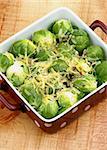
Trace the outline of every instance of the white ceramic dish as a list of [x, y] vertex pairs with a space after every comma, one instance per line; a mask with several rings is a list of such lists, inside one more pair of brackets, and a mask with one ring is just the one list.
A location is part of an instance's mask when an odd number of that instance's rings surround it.
[[[22, 39], [27, 39], [31, 38], [32, 35], [34, 31], [41, 29], [47, 28], [50, 24], [59, 19], [64, 18], [69, 19], [72, 23], [85, 30], [89, 35], [93, 43], [100, 46], [104, 49], [106, 56], [107, 59], [107, 46], [95, 32], [87, 25], [73, 12], [67, 8], [61, 7], [63, 8], [59, 8], [49, 13], [49, 14], [42, 18], [36, 21], [21, 31], [17, 33], [11, 37], [0, 44], [0, 52], [4, 53], [2, 52], [8, 51], [9, 47], [16, 41]], [[59, 119], [64, 117], [62, 116], [65, 116], [75, 108], [91, 97], [93, 95], [104, 88], [105, 87], [107, 87], [107, 83], [105, 83], [96, 89], [96, 90], [89, 94], [74, 105], [70, 108], [61, 114], [51, 119], [46, 119], [41, 116], [24, 98], [14, 87], [6, 77], [6, 76], [1, 73], [0, 72], [1, 78], [1, 83], [5, 82], [13, 91], [19, 98], [21, 103], [23, 103], [29, 113], [28, 113], [31, 117], [36, 123], [36, 124], [40, 124], [37, 126], [39, 126], [44, 130], [48, 132], [54, 132], [55, 128], [56, 125], [55, 124], [53, 129], [50, 125], [50, 131], [48, 126], [48, 131], [47, 131], [46, 123], [49, 125], [53, 122], [57, 124], [57, 120], [61, 120]], [[31, 116], [36, 116], [36, 120], [34, 117]], [[3, 94], [2, 97], [3, 99]], [[58, 130], [58, 127], [57, 128]]]

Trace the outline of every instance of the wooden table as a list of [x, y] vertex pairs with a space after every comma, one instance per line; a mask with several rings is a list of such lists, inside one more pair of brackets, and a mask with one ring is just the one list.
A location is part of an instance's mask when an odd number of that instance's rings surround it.
[[[62, 130], [55, 134], [50, 135], [45, 133], [37, 127], [27, 115], [23, 113], [21, 113], [14, 119], [8, 123], [0, 124], [0, 150], [107, 150], [107, 100], [104, 101], [89, 111]], [[2, 41], [19, 31], [34, 21], [48, 13], [50, 11], [56, 8], [61, 6], [65, 6], [70, 8], [78, 14], [82, 19], [85, 22], [89, 25], [94, 19], [99, 19], [107, 23], [107, 0], [50, 0], [0, 0], [0, 41]], [[107, 36], [99, 29], [95, 31], [101, 36], [103, 40], [107, 41]]]

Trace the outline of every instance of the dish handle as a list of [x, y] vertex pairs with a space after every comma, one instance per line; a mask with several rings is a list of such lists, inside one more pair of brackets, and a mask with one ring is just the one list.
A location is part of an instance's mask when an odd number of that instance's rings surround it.
[[94, 30], [98, 27], [101, 28], [104, 33], [107, 34], [107, 25], [103, 23], [103, 22], [99, 20], [95, 20], [90, 26], [91, 29]]
[[3, 87], [3, 83], [5, 86], [5, 82], [4, 79], [2, 79], [1, 75], [0, 78], [0, 103], [1, 103], [7, 108], [12, 111], [21, 110], [23, 112], [25, 112], [25, 108], [23, 103], [15, 104], [13, 104], [9, 101], [13, 101], [11, 96], [5, 91], [4, 91], [2, 87]]

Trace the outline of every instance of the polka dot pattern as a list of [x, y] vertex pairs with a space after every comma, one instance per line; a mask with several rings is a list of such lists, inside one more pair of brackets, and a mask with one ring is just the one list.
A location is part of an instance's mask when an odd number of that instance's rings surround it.
[[104, 92], [105, 90], [105, 88], [101, 89], [99, 92], [100, 94]]
[[45, 127], [51, 127], [52, 125], [52, 123], [45, 123], [45, 125], [44, 123]]
[[40, 124], [35, 120], [34, 119], [35, 124], [39, 127], [40, 127]]
[[67, 122], [63, 122], [60, 126], [60, 128], [62, 128], [66, 126]]
[[30, 111], [29, 107], [25, 105], [25, 108], [28, 110], [26, 111]]
[[78, 109], [78, 107], [75, 107], [72, 111], [72, 113], [75, 113]]
[[87, 105], [84, 110], [85, 111], [89, 110], [91, 107], [91, 105]]

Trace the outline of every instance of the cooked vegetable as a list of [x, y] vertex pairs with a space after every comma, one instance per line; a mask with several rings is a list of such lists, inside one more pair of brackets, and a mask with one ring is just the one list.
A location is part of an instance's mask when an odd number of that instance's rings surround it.
[[71, 92], [75, 95], [77, 95], [77, 99], [78, 101], [84, 97], [85, 95], [86, 94], [82, 92], [84, 91], [80, 91], [76, 88], [72, 87], [71, 90]]
[[58, 113], [59, 114], [66, 110], [72, 106], [79, 100], [84, 97], [85, 94], [82, 92], [81, 92], [75, 88], [73, 87], [70, 89], [63, 90], [59, 93], [58, 94], [58, 99], [57, 97], [58, 101], [60, 107]]
[[70, 89], [68, 89], [60, 91], [60, 93], [58, 93], [58, 98], [57, 98], [60, 108], [58, 112], [58, 114], [62, 113], [64, 111], [75, 104], [77, 101], [84, 97], [85, 94], [82, 92], [81, 92], [75, 88], [73, 87]]
[[74, 32], [72, 34], [70, 43], [75, 45], [76, 50], [81, 53], [82, 53], [84, 49], [88, 47], [90, 44], [90, 40], [88, 35], [84, 30], [80, 29], [74, 29]]
[[74, 80], [73, 82], [73, 86], [82, 92], [86, 93], [90, 93], [91, 92], [97, 88], [97, 83], [96, 78], [92, 75], [86, 75], [81, 77], [80, 77]]
[[65, 43], [63, 42], [59, 44], [57, 49], [59, 53], [63, 55], [63, 56], [71, 59], [76, 55], [78, 55], [78, 53], [74, 48], [73, 46], [66, 42]]
[[12, 65], [8, 68], [6, 73], [7, 77], [12, 83], [14, 86], [20, 86], [20, 85], [24, 83], [22, 82], [24, 82], [26, 77], [27, 77], [28, 72], [28, 68], [27, 67], [23, 62], [19, 61], [15, 61], [13, 65]]
[[57, 72], [61, 72], [66, 71], [68, 67], [67, 63], [63, 60], [62, 59], [58, 59], [54, 61], [53, 62], [50, 68], [49, 67], [49, 72], [52, 68], [53, 69]]
[[53, 55], [51, 50], [44, 49], [40, 49], [36, 52], [35, 59], [36, 57], [38, 61], [46, 61], [47, 60]]
[[92, 62], [95, 61], [101, 61], [105, 59], [105, 55], [103, 50], [100, 46], [94, 45], [92, 45], [88, 47], [85, 52], [85, 55], [88, 60]]
[[107, 81], [107, 61], [105, 61], [105, 55], [103, 50], [100, 46], [92, 45], [91, 41], [87, 32], [71, 23], [68, 19], [61, 19], [50, 25], [50, 29], [42, 29], [34, 32], [31, 40], [26, 39], [17, 41], [11, 46], [10, 51], [0, 55], [0, 71], [7, 75], [7, 77], [33, 108], [46, 119], [50, 119], [65, 111], [98, 87], [98, 86]]
[[62, 80], [62, 75], [61, 77], [60, 73], [53, 71], [55, 72], [46, 73], [44, 70], [44, 73], [40, 72], [37, 76], [36, 79], [38, 82], [39, 85], [40, 83], [39, 87], [40, 87], [42, 92], [46, 95], [51, 95], [52, 93], [52, 95], [56, 94], [58, 90], [60, 90], [64, 87], [66, 87], [62, 84], [64, 83], [60, 80]]
[[78, 99], [77, 94], [70, 93], [72, 92], [70, 91], [63, 91], [65, 92], [61, 91], [62, 92], [58, 93], [58, 102], [60, 107], [65, 107], [66, 109], [73, 105], [73, 104], [77, 102], [77, 97]]
[[79, 59], [75, 67], [76, 67], [76, 68], [80, 73], [81, 74], [83, 75], [92, 71], [92, 67], [90, 66], [89, 66], [88, 62], [87, 62], [83, 59]]
[[52, 29], [53, 33], [57, 35], [58, 38], [61, 38], [65, 36], [65, 35], [68, 31], [72, 31], [73, 29], [71, 24], [69, 20], [63, 19], [56, 21], [53, 26]]
[[44, 100], [42, 104], [39, 109], [39, 113], [44, 117], [50, 119], [48, 118], [52, 118], [56, 116], [59, 108], [57, 103], [55, 99], [51, 96], [47, 96], [49, 95], [45, 96]]
[[97, 65], [95, 69], [97, 78], [100, 83], [102, 83], [107, 82], [107, 61], [103, 61], [103, 62], [98, 65]]
[[4, 52], [6, 53], [1, 54], [3, 53], [0, 53], [0, 71], [4, 73], [5, 73], [8, 67], [12, 65], [14, 62], [14, 58], [13, 54], [12, 54], [8, 52]]
[[15, 56], [26, 55], [33, 55], [31, 54], [35, 53], [36, 46], [34, 45], [32, 41], [25, 39], [24, 40], [20, 40], [16, 42], [11, 46], [9, 51]]
[[31, 80], [26, 80], [24, 84], [21, 86], [20, 90], [21, 94], [25, 97], [23, 98], [27, 98], [25, 99], [36, 109], [40, 108], [39, 107], [42, 103], [43, 96], [39, 90], [37, 86], [39, 85], [36, 85], [36, 81], [33, 79], [29, 79]]
[[45, 30], [41, 30], [34, 32], [34, 33], [32, 37], [32, 41], [37, 44], [43, 48], [45, 47], [46, 48], [52, 48], [56, 43], [55, 35], [50, 32], [51, 31]]

